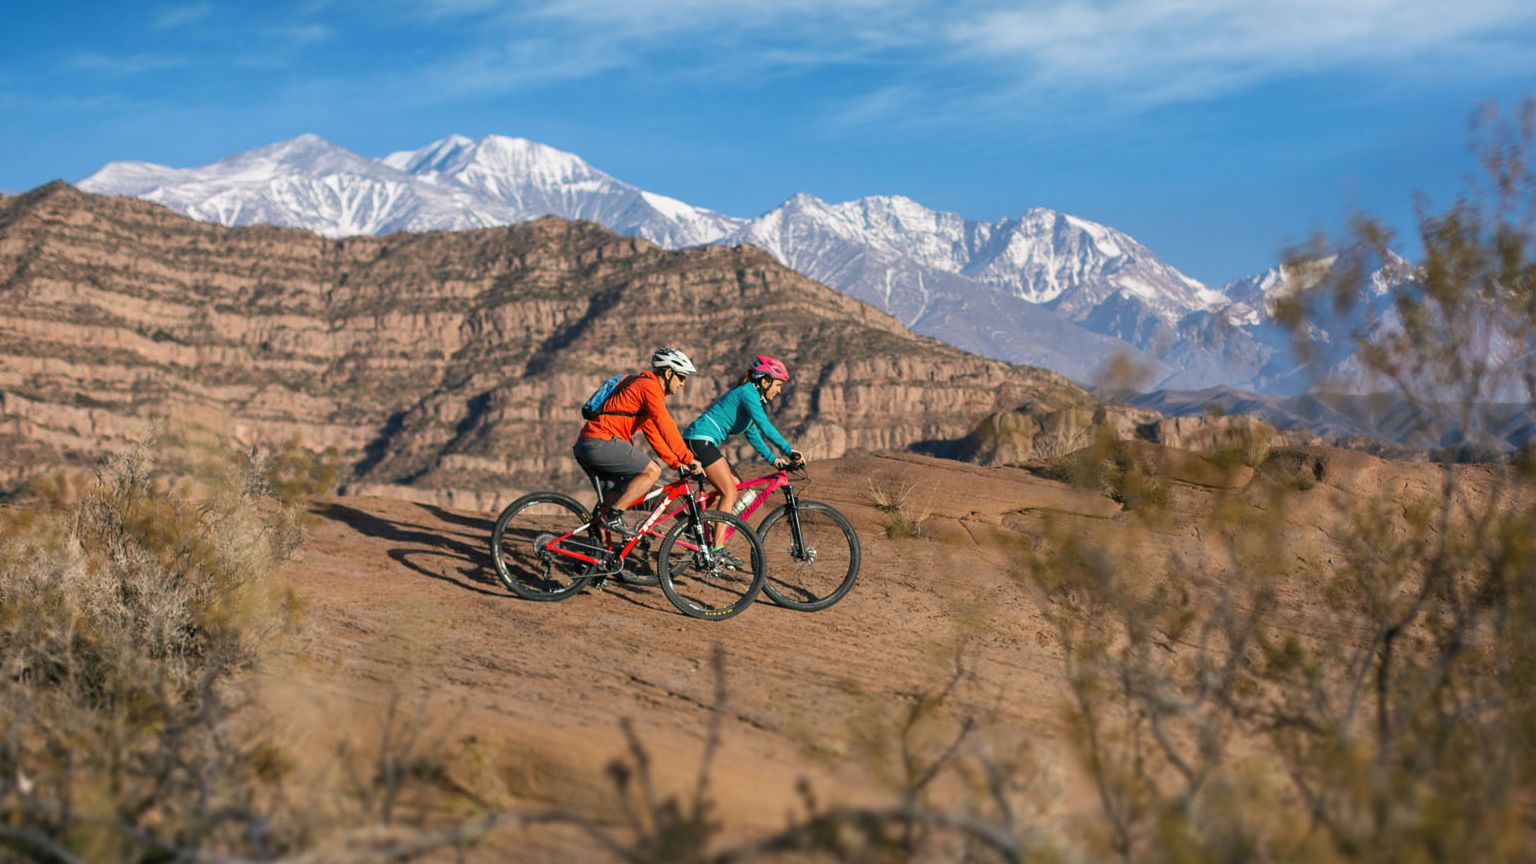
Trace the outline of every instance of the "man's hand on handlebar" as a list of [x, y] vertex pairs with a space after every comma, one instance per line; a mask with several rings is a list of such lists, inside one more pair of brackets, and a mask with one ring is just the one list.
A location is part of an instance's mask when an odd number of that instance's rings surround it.
[[686, 477], [703, 477], [703, 467], [699, 461], [695, 459], [687, 464], [679, 467], [678, 470], [681, 476]]

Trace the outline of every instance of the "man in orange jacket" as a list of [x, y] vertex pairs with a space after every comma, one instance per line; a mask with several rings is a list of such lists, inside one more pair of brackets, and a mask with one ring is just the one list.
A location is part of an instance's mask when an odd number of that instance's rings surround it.
[[572, 454], [588, 473], [614, 482], [614, 488], [605, 496], [598, 509], [597, 520], [605, 529], [624, 534], [633, 534], [621, 517], [623, 509], [641, 499], [659, 480], [663, 468], [634, 445], [631, 440], [637, 431], [643, 432], [653, 451], [672, 468], [696, 474], [702, 469], [685, 443], [665, 404], [665, 397], [680, 391], [696, 367], [681, 349], [663, 347], [651, 354], [651, 371], [633, 376], [612, 393], [604, 403], [598, 416], [583, 425]]

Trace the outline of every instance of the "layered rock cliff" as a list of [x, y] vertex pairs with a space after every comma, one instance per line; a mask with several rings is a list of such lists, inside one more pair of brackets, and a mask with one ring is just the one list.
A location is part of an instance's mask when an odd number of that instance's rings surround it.
[[349, 487], [371, 491], [402, 486], [446, 503], [488, 507], [521, 489], [550, 483], [570, 488], [580, 482], [568, 450], [580, 424], [578, 404], [603, 376], [642, 365], [655, 345], [674, 344], [691, 353], [702, 368], [672, 409], [685, 422], [736, 377], [751, 354], [768, 351], [786, 359], [796, 377], [771, 415], [790, 438], [813, 454], [832, 457], [853, 449], [889, 449], [962, 438], [986, 415], [1027, 403], [1062, 410], [1093, 403], [1082, 391], [1054, 373], [987, 360], [912, 334], [877, 309], [797, 275], [753, 247], [668, 250], [591, 225], [548, 218], [512, 227], [329, 240], [298, 229], [230, 228], [193, 221], [145, 201], [91, 196], [58, 182], [0, 203], [0, 491], [56, 467], [84, 464], [143, 435], [154, 421], [213, 428], [242, 443], [273, 443], [299, 434], [310, 447], [337, 447]]

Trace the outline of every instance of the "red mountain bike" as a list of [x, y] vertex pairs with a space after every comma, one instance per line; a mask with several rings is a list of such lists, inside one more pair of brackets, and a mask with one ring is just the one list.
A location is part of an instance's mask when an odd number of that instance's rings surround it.
[[[664, 518], [673, 517], [657, 551], [655, 579], [674, 606], [690, 617], [713, 620], [733, 617], [751, 604], [765, 584], [765, 556], [757, 535], [744, 520], [730, 514], [703, 509], [694, 478], [684, 477], [650, 492], [634, 509], [654, 501], [653, 509], [629, 537], [614, 535], [614, 540], [573, 497], [554, 492], [535, 492], [521, 497], [506, 507], [497, 519], [491, 539], [492, 558], [499, 578], [508, 589], [524, 599], [547, 601], [566, 599], [588, 586], [622, 574], [632, 556], [644, 561]], [[681, 497], [683, 505], [668, 512], [669, 505]], [[646, 582], [644, 577], [628, 580]]]

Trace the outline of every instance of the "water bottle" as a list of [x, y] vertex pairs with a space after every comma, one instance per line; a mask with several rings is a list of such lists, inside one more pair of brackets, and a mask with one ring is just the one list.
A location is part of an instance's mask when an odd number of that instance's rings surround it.
[[734, 506], [732, 512], [738, 515], [744, 511], [755, 500], [759, 493], [758, 489], [750, 489], [741, 494]]

